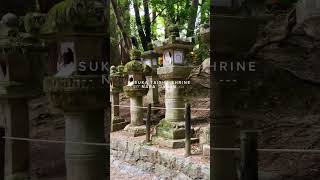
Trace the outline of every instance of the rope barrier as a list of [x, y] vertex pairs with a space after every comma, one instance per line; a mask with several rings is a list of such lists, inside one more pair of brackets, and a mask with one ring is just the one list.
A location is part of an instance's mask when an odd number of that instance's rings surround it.
[[110, 146], [109, 144], [103, 143], [98, 143], [82, 142], [65, 141], [51, 140], [39, 139], [27, 138], [11, 137], [7, 137], [6, 136], [2, 137], [2, 138], [8, 141], [9, 140], [21, 141], [38, 142], [47, 143], [64, 144], [75, 144], [82, 145], [99, 146]]
[[[10, 140], [21, 141], [37, 142], [44, 143], [66, 144], [77, 144], [82, 145], [101, 146], [105, 146], [110, 147], [110, 144], [103, 143], [99, 143], [81, 142], [65, 141], [51, 140], [39, 139], [27, 138], [9, 137], [4, 136], [2, 138], [8, 141]], [[260, 149], [260, 148], [256, 150], [262, 152], [272, 152], [279, 153], [283, 152], [292, 153], [320, 153], [320, 150], [318, 149]], [[242, 149], [238, 148], [211, 148], [211, 151], [239, 151]]]
[[[297, 153], [320, 153], [320, 150], [316, 149], [257, 149], [257, 151], [264, 152], [280, 152]], [[238, 148], [211, 148], [212, 151], [239, 151], [242, 149]]]
[[[120, 105], [113, 105], [111, 106], [118, 107], [123, 107], [128, 108], [132, 107], [144, 109], [146, 109], [149, 107], [136, 106]], [[185, 108], [173, 108], [157, 107], [151, 107], [151, 109], [158, 109], [163, 110], [172, 109], [181, 110], [185, 110]], [[210, 109], [198, 108], [191, 108], [191, 110], [196, 111], [210, 111]]]

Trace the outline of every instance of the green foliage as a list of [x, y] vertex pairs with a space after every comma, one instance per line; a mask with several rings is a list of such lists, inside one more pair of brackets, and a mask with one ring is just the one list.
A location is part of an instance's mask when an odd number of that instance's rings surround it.
[[[192, 0], [148, 0], [149, 9], [149, 13], [151, 21], [151, 36], [152, 40], [159, 40], [161, 41], [169, 37], [170, 33], [169, 28], [174, 24], [178, 26], [180, 31], [180, 36], [185, 36], [187, 31], [188, 23], [190, 19], [191, 6]], [[118, 0], [118, 8], [121, 13], [122, 24], [125, 26], [125, 31], [128, 33], [130, 37], [139, 37], [138, 29], [136, 23], [135, 19], [135, 15], [133, 12], [133, 0]], [[210, 0], [199, 0], [198, 12], [195, 14], [197, 19], [196, 24], [196, 31], [200, 26], [202, 24], [209, 23], [210, 15]], [[143, 0], [136, 0], [139, 7], [142, 24], [145, 25], [144, 11]], [[136, 38], [140, 49], [142, 44], [140, 38]], [[119, 29], [115, 28], [118, 32], [117, 35], [120, 36]], [[114, 41], [119, 40], [115, 36]]]
[[206, 43], [200, 42], [199, 43], [199, 44], [196, 49], [192, 52], [194, 52], [194, 61], [196, 65], [200, 65], [205, 59], [210, 57], [210, 48]]
[[142, 63], [139, 61], [133, 60], [129, 62], [125, 65], [124, 70], [124, 71], [127, 75], [127, 73], [141, 73], [139, 74], [143, 73], [144, 69], [144, 67]]

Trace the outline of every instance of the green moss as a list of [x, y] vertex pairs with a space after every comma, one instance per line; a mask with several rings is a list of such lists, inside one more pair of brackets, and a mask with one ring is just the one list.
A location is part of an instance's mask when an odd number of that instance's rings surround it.
[[140, 60], [141, 58], [141, 51], [135, 48], [133, 48], [130, 53], [131, 53], [131, 59], [134, 60]]
[[144, 71], [144, 65], [139, 61], [133, 60], [129, 62], [125, 65], [124, 70], [125, 73], [143, 73]]
[[76, 9], [74, 7], [73, 9], [74, 1], [72, 0], [66, 0], [59, 3], [52, 7], [48, 13], [48, 18], [46, 22], [41, 30], [41, 33], [49, 33], [53, 32], [57, 30], [59, 26], [65, 24], [71, 20], [72, 11]]
[[167, 139], [173, 139], [172, 126], [172, 124], [168, 121], [164, 119], [162, 120], [161, 120], [157, 126], [157, 128], [156, 135], [162, 137], [166, 138]]

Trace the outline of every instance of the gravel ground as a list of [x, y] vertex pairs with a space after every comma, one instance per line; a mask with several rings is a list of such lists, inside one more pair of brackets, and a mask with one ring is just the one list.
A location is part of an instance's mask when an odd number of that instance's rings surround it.
[[135, 180], [161, 180], [153, 174], [146, 172], [143, 171], [127, 163], [120, 161], [116, 160], [112, 160], [111, 164], [110, 173], [110, 179], [113, 180], [122, 180], [126, 179]]

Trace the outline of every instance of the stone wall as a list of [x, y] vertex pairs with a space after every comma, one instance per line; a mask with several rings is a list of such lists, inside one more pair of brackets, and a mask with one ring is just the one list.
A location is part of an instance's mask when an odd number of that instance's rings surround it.
[[154, 147], [145, 145], [141, 143], [133, 142], [129, 140], [124, 140], [124, 138], [111, 138], [111, 153], [112, 159], [124, 161], [128, 163], [133, 164], [138, 167], [145, 171], [151, 172], [162, 178], [177, 179], [184, 179], [182, 180], [191, 179], [201, 179], [210, 180], [210, 169], [209, 164], [202, 164], [193, 160], [189, 158], [184, 158], [183, 156], [179, 156], [171, 152]]

